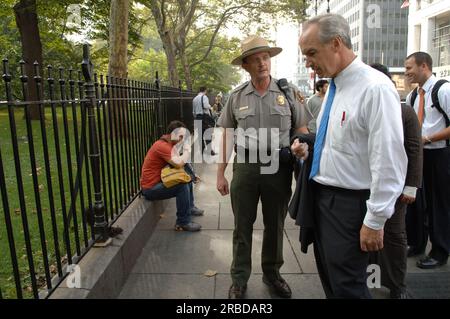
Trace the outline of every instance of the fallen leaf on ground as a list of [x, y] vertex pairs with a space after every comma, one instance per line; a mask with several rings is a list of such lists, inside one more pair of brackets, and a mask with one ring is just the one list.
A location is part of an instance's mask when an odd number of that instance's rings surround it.
[[57, 272], [57, 267], [54, 265], [50, 265], [49, 269], [52, 274], [58, 273]]
[[207, 270], [204, 274], [205, 276], [210, 277], [215, 276], [217, 273], [217, 271], [213, 270]]

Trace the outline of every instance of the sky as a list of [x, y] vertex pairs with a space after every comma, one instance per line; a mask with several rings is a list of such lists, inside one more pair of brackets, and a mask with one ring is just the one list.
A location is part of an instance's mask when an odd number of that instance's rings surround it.
[[298, 28], [293, 24], [284, 24], [278, 26], [275, 32], [273, 37], [276, 41], [276, 45], [284, 50], [280, 54], [275, 57], [272, 63], [272, 75], [276, 78], [286, 78], [292, 81], [297, 70], [298, 50]]

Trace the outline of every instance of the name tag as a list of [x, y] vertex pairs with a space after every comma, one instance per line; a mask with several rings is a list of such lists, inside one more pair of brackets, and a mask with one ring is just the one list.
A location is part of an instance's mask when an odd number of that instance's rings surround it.
[[247, 110], [249, 107], [250, 106], [243, 106], [239, 108], [239, 111]]

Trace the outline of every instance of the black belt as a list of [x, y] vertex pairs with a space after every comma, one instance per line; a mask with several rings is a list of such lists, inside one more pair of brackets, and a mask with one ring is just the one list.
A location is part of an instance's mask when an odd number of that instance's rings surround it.
[[[238, 148], [236, 144], [234, 146], [234, 150], [236, 153], [241, 152], [245, 152], [244, 153], [246, 157], [250, 155], [251, 152], [255, 152], [259, 158], [260, 151], [262, 152], [262, 154], [269, 156], [271, 156], [272, 153], [271, 150], [251, 150], [247, 149], [248, 148], [240, 147]], [[239, 153], [241, 154], [243, 153]]]
[[[259, 161], [260, 159], [260, 153], [267, 157], [271, 157], [272, 153], [272, 150], [254, 150], [250, 151], [250, 150], [243, 147], [238, 147], [235, 143], [234, 148], [235, 152], [239, 155], [243, 152], [246, 160], [250, 158], [250, 153], [254, 154], [255, 152], [256, 154], [256, 160]], [[291, 153], [289, 147], [284, 147], [275, 151], [280, 153], [279, 154], [278, 159], [281, 164], [286, 164], [290, 165], [294, 163], [294, 158]]]
[[352, 189], [348, 189], [334, 186], [326, 185], [321, 184], [317, 182], [314, 182], [315, 187], [320, 190], [331, 191], [331, 192], [340, 193], [346, 195], [350, 195], [364, 197], [368, 197], [370, 194], [370, 190], [368, 189], [356, 190]]

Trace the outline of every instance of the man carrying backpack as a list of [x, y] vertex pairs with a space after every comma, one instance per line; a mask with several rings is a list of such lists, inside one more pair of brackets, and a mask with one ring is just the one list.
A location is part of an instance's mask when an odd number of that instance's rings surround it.
[[427, 256], [416, 263], [418, 267], [424, 269], [434, 269], [447, 263], [450, 250], [450, 129], [450, 82], [443, 80], [437, 80], [432, 73], [432, 59], [430, 55], [424, 52], [415, 52], [407, 57], [405, 61], [405, 75], [410, 83], [418, 83], [419, 87], [408, 95], [406, 99], [406, 104], [414, 107], [417, 114], [422, 131], [422, 140], [424, 147], [423, 176], [426, 205], [425, 213], [428, 217], [428, 228], [432, 245], [431, 250]]

